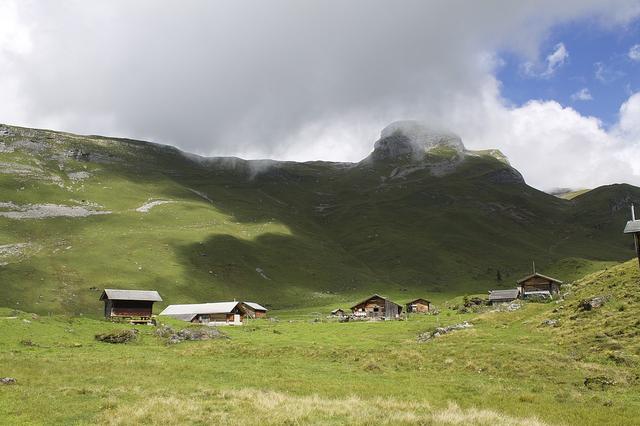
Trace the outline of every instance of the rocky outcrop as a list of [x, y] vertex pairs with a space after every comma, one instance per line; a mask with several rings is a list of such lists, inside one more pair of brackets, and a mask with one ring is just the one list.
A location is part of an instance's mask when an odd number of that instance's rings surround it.
[[437, 337], [447, 334], [453, 331], [465, 329], [474, 327], [472, 326], [474, 325], [466, 321], [462, 322], [463, 323], [443, 327], [439, 327], [432, 331], [425, 332], [418, 335], [417, 342], [425, 342]]
[[136, 340], [138, 332], [136, 329], [125, 329], [123, 330], [117, 330], [112, 332], [100, 334], [95, 334], [95, 339], [102, 342], [114, 344], [118, 344], [132, 342]]
[[523, 177], [518, 171], [511, 167], [505, 167], [505, 168], [497, 170], [486, 175], [487, 178], [490, 182], [498, 184], [524, 184], [525, 182]]
[[599, 296], [592, 298], [583, 300], [579, 303], [578, 308], [581, 311], [590, 311], [594, 309], [600, 308], [602, 306], [607, 302], [608, 298], [607, 296]]
[[225, 338], [229, 337], [216, 328], [209, 327], [191, 328], [187, 328], [176, 331], [167, 325], [162, 325], [156, 329], [155, 334], [156, 336], [167, 339], [166, 344], [176, 344], [185, 341], [198, 341]]
[[437, 147], [448, 148], [457, 153], [462, 154], [465, 152], [465, 148], [460, 137], [452, 133], [435, 130], [422, 123], [415, 121], [397, 121], [384, 128], [381, 133], [380, 139], [375, 143], [373, 152], [371, 158], [375, 161], [398, 158], [420, 160], [430, 151]]

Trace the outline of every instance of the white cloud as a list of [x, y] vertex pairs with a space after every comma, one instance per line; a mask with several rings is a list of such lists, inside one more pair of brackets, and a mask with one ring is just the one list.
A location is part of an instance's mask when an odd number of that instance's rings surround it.
[[631, 60], [636, 61], [640, 61], [640, 44], [636, 44], [629, 49], [628, 56]]
[[[503, 100], [494, 74], [502, 62], [496, 52], [509, 51], [529, 60], [538, 56], [541, 43], [555, 26], [584, 19], [604, 23], [605, 30], [620, 27], [638, 16], [637, 0], [553, 0], [465, 2], [406, 2], [402, 7], [385, 0], [342, 0], [337, 14], [335, 2], [301, 2], [297, 0], [248, 1], [222, 0], [211, 2], [184, 0], [179, 3], [157, 0], [90, 2], [80, 0], [40, 1], [0, 0], [0, 121], [20, 125], [148, 139], [202, 154], [305, 160], [358, 161], [369, 153], [382, 127], [397, 119], [419, 119], [460, 133], [471, 148], [501, 148], [530, 183], [538, 188], [586, 186], [622, 180], [639, 181], [627, 155], [637, 141], [633, 123], [636, 100], [631, 96], [623, 108], [615, 132], [605, 130], [598, 121], [554, 102], [533, 101], [516, 107]], [[551, 77], [568, 60], [567, 48], [561, 42], [531, 71]]]
[[569, 56], [569, 54], [563, 42], [560, 42], [554, 46], [554, 50], [550, 54], [546, 56], [544, 64], [537, 64], [531, 61], [525, 62], [522, 67], [524, 74], [532, 77], [549, 78], [554, 75], [557, 70], [564, 65]]
[[555, 47], [555, 51], [546, 57], [547, 64], [547, 69], [543, 75], [552, 75], [557, 69], [563, 65], [567, 59], [569, 55], [564, 44], [559, 42]]
[[[592, 187], [617, 182], [627, 182], [640, 186], [640, 165], [635, 160], [640, 156], [640, 93], [631, 96], [620, 109], [619, 122], [608, 131], [597, 118], [582, 115], [575, 110], [554, 101], [531, 101], [521, 106], [511, 107], [500, 98], [498, 82], [485, 85], [485, 100], [480, 108], [470, 105], [464, 115], [456, 117], [451, 124], [459, 129], [467, 146], [476, 149], [496, 146], [507, 155], [513, 166], [522, 171], [527, 183], [542, 190], [557, 187]], [[469, 117], [476, 117], [472, 123]]]
[[4, 1], [0, 1], [0, 54], [4, 51], [8, 56], [16, 54], [21, 55], [28, 54], [33, 48], [30, 36], [30, 28], [21, 18], [19, 14], [18, 8], [16, 3]]
[[596, 79], [605, 84], [611, 83], [625, 76], [625, 74], [623, 71], [615, 69], [612, 67], [607, 65], [602, 62], [595, 62], [594, 65], [594, 75]]
[[571, 95], [571, 99], [574, 101], [586, 101], [593, 100], [593, 98], [588, 88], [582, 88], [577, 92]]

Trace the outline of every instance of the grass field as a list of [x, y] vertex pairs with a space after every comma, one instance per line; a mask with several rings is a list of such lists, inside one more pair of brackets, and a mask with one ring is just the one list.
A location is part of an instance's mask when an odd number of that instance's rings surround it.
[[[0, 386], [0, 419], [9, 424], [158, 424], [235, 424], [247, 422], [266, 424], [548, 424], [634, 424], [640, 413], [640, 398], [637, 299], [626, 296], [640, 281], [634, 261], [592, 274], [566, 289], [569, 293], [565, 302], [545, 304], [529, 303], [514, 312], [486, 312], [462, 314], [446, 307], [458, 303], [460, 299], [438, 303], [442, 313], [436, 316], [414, 315], [406, 321], [339, 323], [315, 318], [311, 311], [271, 312], [279, 321], [255, 320], [243, 327], [222, 329], [230, 338], [170, 345], [154, 335], [154, 326], [139, 326], [140, 336], [136, 343], [110, 344], [95, 341], [93, 335], [124, 326], [95, 319], [63, 316], [39, 317], [6, 309], [0, 311], [0, 376], [16, 377], [18, 384]], [[475, 326], [418, 344], [417, 335], [436, 327], [468, 320]], [[607, 293], [608, 301], [601, 309], [583, 313], [578, 308], [579, 300]], [[558, 327], [542, 325], [545, 319], [558, 319]], [[596, 386], [585, 386], [586, 378], [596, 378]], [[172, 327], [184, 327], [185, 323], [171, 322]]]

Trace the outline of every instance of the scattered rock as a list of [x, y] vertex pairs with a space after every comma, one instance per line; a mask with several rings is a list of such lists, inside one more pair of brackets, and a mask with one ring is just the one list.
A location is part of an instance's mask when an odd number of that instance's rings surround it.
[[0, 384], [5, 385], [10, 385], [18, 383], [16, 382], [18, 381], [14, 378], [10, 377], [3, 377], [5, 378], [0, 378]]
[[271, 278], [267, 276], [262, 268], [257, 267], [256, 269], [255, 267], [256, 272], [263, 278], [267, 280], [271, 280]]
[[172, 200], [156, 200], [154, 201], [150, 201], [135, 209], [137, 212], [146, 213], [150, 211], [153, 207], [165, 204], [174, 203], [176, 202]]
[[75, 172], [71, 172], [67, 173], [68, 178], [72, 181], [74, 182], [78, 182], [86, 179], [90, 177], [92, 175], [88, 172], [84, 171], [79, 171]]
[[228, 336], [216, 328], [207, 327], [197, 328], [188, 328], [176, 331], [166, 325], [162, 325], [155, 330], [155, 335], [167, 339], [167, 344], [176, 344], [187, 340], [194, 341], [198, 341], [221, 338], [228, 338]]
[[554, 319], [547, 319], [543, 321], [542, 320], [542, 325], [553, 327], [558, 327], [559, 325], [559, 321]]
[[16, 205], [12, 203], [0, 203], [0, 208], [11, 208], [14, 210], [6, 211], [0, 211], [0, 215], [12, 219], [40, 219], [54, 217], [86, 217], [92, 215], [97, 215], [110, 214], [112, 211], [105, 211], [91, 210], [84, 207], [76, 206], [71, 206], [52, 204], [38, 204]]
[[590, 311], [593, 309], [599, 308], [605, 304], [608, 299], [606, 296], [598, 296], [591, 299], [586, 299], [581, 301], [578, 306], [578, 309], [582, 311]]
[[588, 377], [584, 379], [584, 384], [588, 389], [603, 390], [610, 386], [612, 386], [616, 384], [614, 380], [605, 376], [596, 376], [592, 377]]
[[132, 342], [137, 339], [138, 330], [134, 329], [126, 329], [122, 330], [117, 330], [109, 333], [97, 334], [95, 335], [95, 339], [102, 342], [115, 344]]
[[15, 134], [9, 127], [5, 126], [0, 126], [0, 136], [8, 137], [10, 136], [14, 136]]
[[451, 332], [457, 330], [465, 329], [473, 327], [473, 324], [466, 321], [458, 324], [449, 326], [436, 328], [434, 331], [425, 332], [418, 335], [417, 340], [419, 342], [425, 342], [432, 339]]

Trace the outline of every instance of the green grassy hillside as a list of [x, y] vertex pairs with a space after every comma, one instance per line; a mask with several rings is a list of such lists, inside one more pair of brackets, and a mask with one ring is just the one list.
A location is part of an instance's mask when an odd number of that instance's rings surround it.
[[640, 201], [640, 189], [625, 184], [594, 189], [572, 200], [563, 200], [527, 186], [516, 171], [490, 151], [461, 156], [446, 149], [433, 149], [419, 162], [404, 157], [384, 158], [373, 156], [356, 164], [318, 162], [298, 163], [195, 157], [171, 147], [136, 141], [0, 126], [0, 305], [41, 313], [62, 312], [99, 315], [99, 290], [105, 287], [158, 289], [167, 304], [237, 298], [255, 300], [277, 309], [324, 306], [355, 301], [370, 292], [382, 292], [401, 301], [420, 296], [444, 298], [451, 294], [483, 292], [492, 287], [510, 287], [518, 276], [526, 274], [533, 259], [541, 270], [567, 281], [592, 270], [629, 257], [633, 242], [621, 234], [630, 201]]

